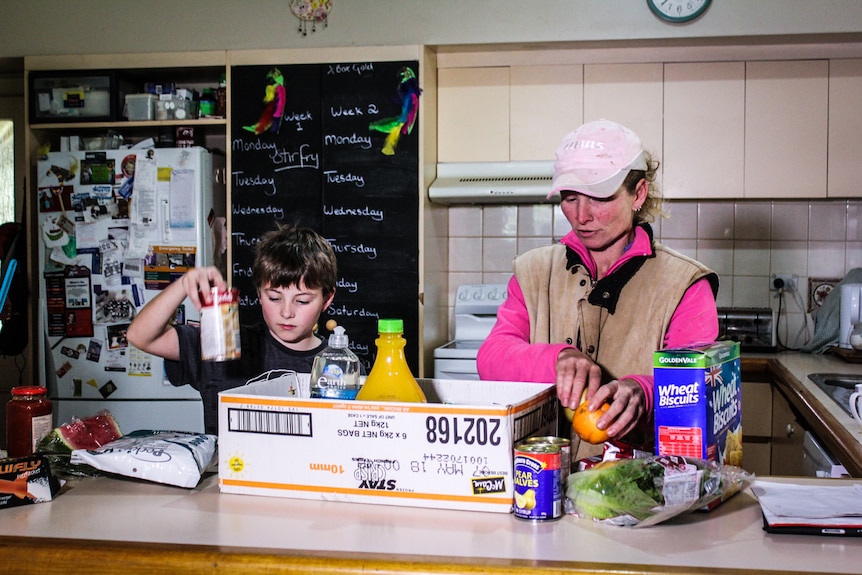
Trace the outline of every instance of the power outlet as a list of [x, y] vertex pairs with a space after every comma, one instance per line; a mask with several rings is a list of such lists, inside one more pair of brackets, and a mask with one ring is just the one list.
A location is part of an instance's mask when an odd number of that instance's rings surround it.
[[795, 274], [780, 273], [778, 274], [772, 274], [770, 278], [770, 283], [769, 287], [770, 291], [778, 291], [780, 287], [785, 291], [796, 291], [798, 286], [798, 276]]

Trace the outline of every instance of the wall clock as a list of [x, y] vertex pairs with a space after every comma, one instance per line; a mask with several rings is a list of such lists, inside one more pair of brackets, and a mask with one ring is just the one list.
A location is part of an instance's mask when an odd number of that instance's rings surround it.
[[682, 23], [691, 21], [702, 15], [707, 9], [711, 3], [711, 0], [647, 0], [647, 4], [653, 13], [660, 18], [666, 21], [674, 23]]

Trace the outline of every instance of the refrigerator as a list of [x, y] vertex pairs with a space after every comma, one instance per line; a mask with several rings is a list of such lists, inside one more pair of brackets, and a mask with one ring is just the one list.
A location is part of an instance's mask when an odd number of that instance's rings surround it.
[[[144, 429], [203, 432], [203, 410], [199, 393], [189, 386], [175, 387], [166, 378], [163, 360], [132, 347], [125, 338], [127, 327], [143, 306], [191, 267], [216, 264], [223, 270], [226, 250], [224, 158], [199, 147], [53, 152], [42, 156], [37, 165], [38, 270], [40, 378], [46, 384], [53, 407], [55, 425], [107, 409], [114, 415], [123, 433]], [[200, 316], [188, 299], [177, 310], [174, 322], [196, 324]]]

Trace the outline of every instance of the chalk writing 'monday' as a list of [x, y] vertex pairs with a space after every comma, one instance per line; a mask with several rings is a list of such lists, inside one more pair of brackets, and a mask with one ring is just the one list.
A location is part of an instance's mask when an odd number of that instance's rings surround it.
[[265, 152], [273, 165], [278, 166], [275, 171], [300, 168], [318, 169], [320, 165], [319, 153], [312, 151], [308, 144], [301, 144], [298, 150], [286, 150], [271, 142], [265, 142], [261, 140], [247, 141], [240, 138], [233, 140], [232, 147], [233, 152]]
[[329, 206], [323, 206], [323, 215], [332, 216], [363, 217], [367, 217], [374, 221], [379, 222], [383, 221], [385, 217], [383, 211], [370, 208], [366, 206], [363, 208], [353, 208]]
[[372, 140], [370, 136], [361, 136], [363, 135], [353, 134], [348, 136], [340, 135], [328, 135], [324, 136], [324, 145], [347, 146], [357, 145], [362, 149], [370, 149], [372, 146]]
[[323, 172], [326, 178], [327, 183], [336, 184], [352, 184], [356, 187], [361, 188], [365, 186], [364, 176], [359, 175], [355, 175], [351, 173], [340, 173], [336, 170], [327, 170]]

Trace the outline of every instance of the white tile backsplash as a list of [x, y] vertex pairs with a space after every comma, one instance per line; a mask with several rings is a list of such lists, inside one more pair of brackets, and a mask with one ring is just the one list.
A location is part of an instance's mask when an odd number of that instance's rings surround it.
[[[785, 294], [780, 322], [783, 344], [796, 348], [813, 329], [807, 310], [807, 282], [809, 277], [841, 278], [851, 269], [862, 266], [862, 200], [773, 201], [761, 200], [668, 201], [665, 209], [672, 217], [652, 223], [656, 239], [675, 249], [704, 263], [720, 275], [720, 287], [717, 302], [720, 307], [778, 307], [778, 300], [769, 289], [771, 273], [792, 273], [798, 275], [800, 307], [792, 294]], [[511, 276], [511, 260], [517, 254], [557, 241], [572, 229], [557, 204], [528, 206], [461, 206], [449, 208], [449, 301], [451, 307], [456, 286], [467, 283], [506, 283]]]

